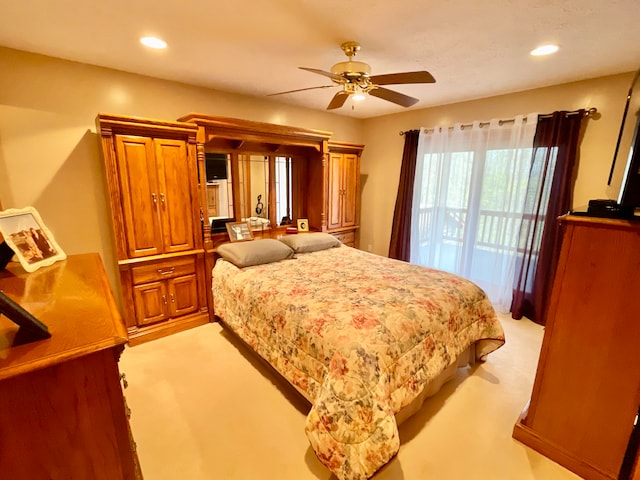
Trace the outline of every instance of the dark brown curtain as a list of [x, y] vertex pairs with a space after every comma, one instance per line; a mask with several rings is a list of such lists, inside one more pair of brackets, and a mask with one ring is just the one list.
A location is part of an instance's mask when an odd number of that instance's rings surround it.
[[398, 191], [395, 207], [392, 228], [389, 252], [389, 257], [392, 258], [406, 261], [410, 260], [411, 216], [413, 195], [413, 191], [416, 167], [418, 141], [419, 135], [419, 130], [411, 130], [404, 132], [404, 146]]
[[557, 217], [568, 212], [571, 206], [572, 188], [584, 109], [574, 112], [559, 111], [549, 115], [539, 116], [534, 143], [533, 161], [528, 186], [523, 219], [519, 237], [519, 246], [514, 283], [514, 293], [511, 307], [512, 317], [517, 320], [524, 316], [542, 325], [546, 324], [545, 315], [554, 275], [560, 252], [561, 232], [557, 221]]

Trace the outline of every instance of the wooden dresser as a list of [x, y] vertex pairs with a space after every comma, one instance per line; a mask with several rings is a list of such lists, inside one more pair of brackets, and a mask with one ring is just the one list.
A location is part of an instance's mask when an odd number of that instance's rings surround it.
[[[640, 308], [637, 303], [640, 292], [640, 222], [573, 216], [565, 216], [560, 219], [564, 234], [561, 254], [551, 296], [542, 347], [531, 399], [514, 428], [513, 437], [586, 479], [617, 479], [628, 447], [634, 421], [640, 405]], [[629, 458], [637, 467], [626, 478], [639, 479], [637, 447], [632, 447]]]
[[0, 289], [46, 325], [52, 338], [16, 346], [11, 346], [18, 327], [2, 315], [0, 322], [0, 478], [15, 480], [65, 480], [74, 479], [133, 480], [141, 477], [127, 418], [127, 409], [120, 384], [118, 359], [127, 341], [127, 334], [116, 306], [98, 253], [69, 256], [66, 260], [27, 274], [17, 263], [0, 272]]

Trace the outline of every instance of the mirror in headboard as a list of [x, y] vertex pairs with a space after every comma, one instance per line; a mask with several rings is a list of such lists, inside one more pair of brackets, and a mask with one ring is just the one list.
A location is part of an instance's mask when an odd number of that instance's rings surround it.
[[[222, 221], [252, 219], [261, 224], [254, 227], [263, 231], [263, 235], [276, 235], [283, 232], [287, 224], [294, 223], [299, 218], [308, 218], [310, 228], [322, 228], [325, 215], [323, 188], [323, 173], [331, 132], [223, 117], [212, 116], [194, 113], [181, 117], [179, 121], [195, 123], [199, 126], [196, 144], [200, 180], [214, 181], [207, 178], [206, 153], [226, 154], [228, 159], [228, 211], [223, 215], [218, 211]], [[205, 244], [219, 231], [205, 227]], [[206, 199], [205, 189], [202, 189], [202, 202], [209, 210], [209, 203]], [[227, 231], [223, 224], [220, 233]], [[266, 233], [267, 221], [270, 232]]]
[[232, 176], [231, 169], [231, 155], [227, 153], [205, 151], [205, 160], [204, 164], [206, 184], [206, 213], [207, 221], [206, 225], [210, 226], [212, 232], [226, 232], [226, 223], [234, 220]]
[[610, 172], [608, 184], [611, 185], [616, 165], [624, 164], [624, 169], [617, 201], [623, 210], [628, 212], [628, 216], [634, 216], [634, 212], [640, 211], [640, 95], [640, 70], [638, 70], [633, 79], [628, 94], [619, 135]]
[[238, 154], [238, 186], [240, 190], [240, 196], [239, 209], [241, 221], [248, 221], [251, 227], [258, 228], [269, 226], [269, 198], [270, 190], [269, 157], [264, 155], [248, 154]]
[[238, 206], [242, 221], [247, 221], [254, 229], [261, 230], [271, 226], [286, 226], [292, 224], [295, 219], [304, 216], [305, 204], [303, 195], [304, 169], [305, 161], [304, 157], [287, 155], [274, 155], [238, 154], [238, 180], [237, 184], [240, 192]]
[[275, 163], [276, 211], [275, 217], [279, 226], [290, 225], [293, 221], [293, 205], [294, 189], [293, 176], [300, 162], [294, 158], [289, 156], [275, 156]]

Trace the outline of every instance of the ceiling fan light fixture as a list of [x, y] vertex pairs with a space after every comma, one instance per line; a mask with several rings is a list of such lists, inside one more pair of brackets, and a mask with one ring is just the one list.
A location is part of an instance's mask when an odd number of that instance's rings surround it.
[[362, 101], [366, 99], [366, 94], [361, 88], [357, 87], [356, 88], [353, 94], [352, 93], [352, 98], [353, 100], [358, 102]]
[[352, 82], [344, 84], [343, 92], [349, 96], [355, 101], [363, 101], [366, 97], [366, 92], [361, 86], [356, 83], [350, 83]]
[[327, 107], [327, 111], [342, 107], [348, 98], [352, 97], [355, 101], [362, 101], [368, 96], [373, 96], [403, 107], [409, 107], [415, 105], [419, 99], [382, 87], [381, 85], [419, 84], [430, 83], [435, 83], [435, 78], [427, 71], [402, 72], [371, 76], [371, 67], [366, 63], [353, 60], [353, 56], [360, 50], [360, 45], [356, 42], [345, 42], [340, 46], [349, 60], [345, 62], [340, 62], [332, 66], [330, 71], [313, 68], [303, 67], [299, 68], [331, 79], [334, 85], [326, 85], [300, 89], [277, 93], [272, 95], [329, 87], [338, 85], [342, 87], [333, 97]]

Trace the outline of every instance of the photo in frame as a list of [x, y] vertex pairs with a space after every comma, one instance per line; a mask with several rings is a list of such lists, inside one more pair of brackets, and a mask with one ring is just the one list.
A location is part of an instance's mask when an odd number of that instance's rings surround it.
[[35, 207], [26, 207], [21, 209], [11, 209], [0, 211], [0, 233], [8, 247], [12, 250], [22, 266], [28, 272], [32, 272], [41, 267], [51, 265], [57, 261], [66, 259], [66, 255], [55, 240], [52, 234], [43, 222]]
[[309, 228], [308, 219], [304, 218], [299, 218], [301, 219], [297, 219], [297, 226], [298, 232], [309, 232]]
[[253, 240], [253, 234], [250, 228], [248, 222], [230, 222], [226, 224], [226, 228], [231, 242], [235, 242]]

